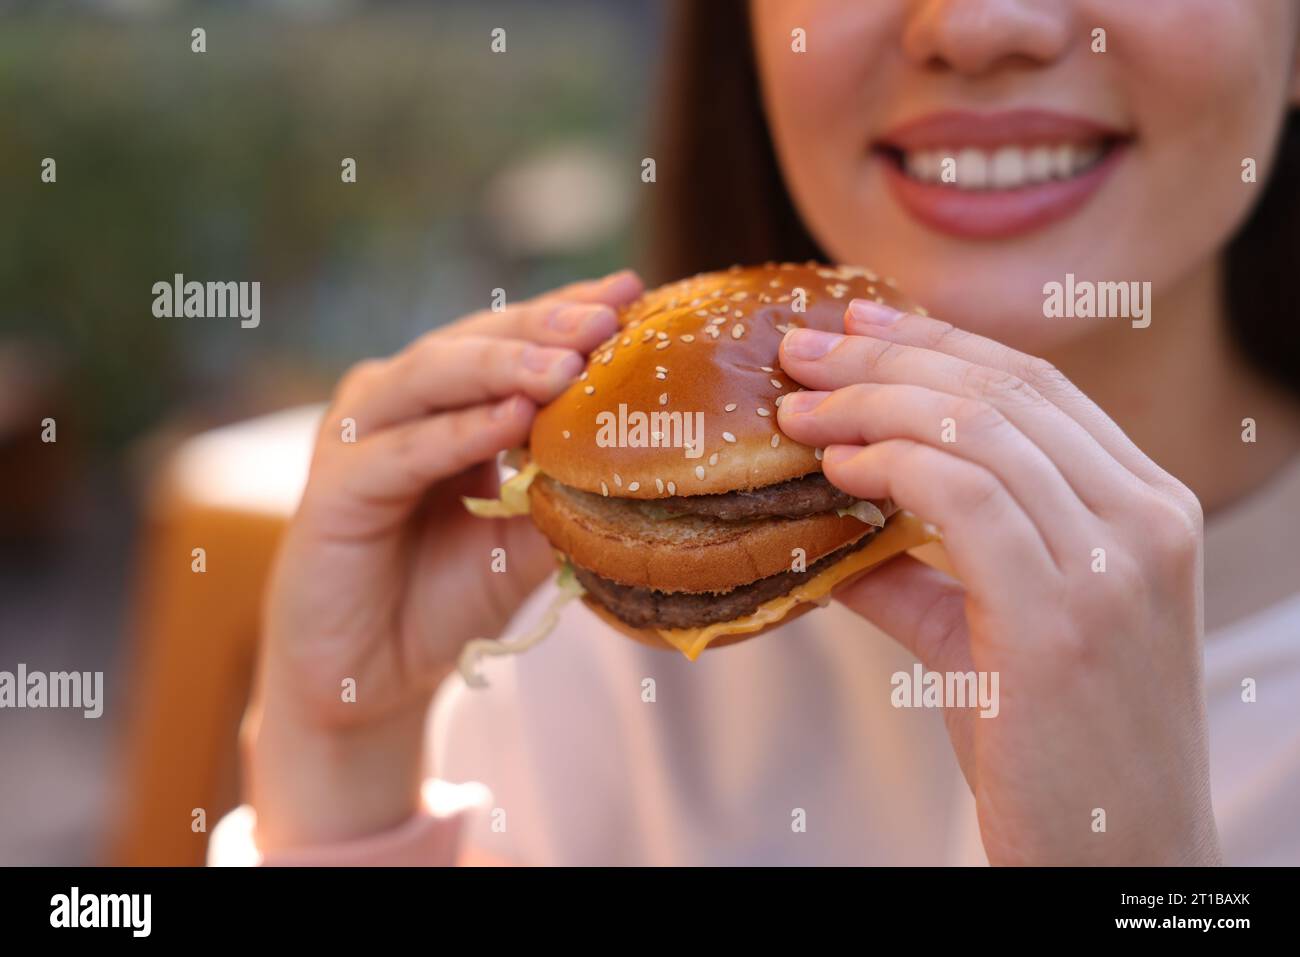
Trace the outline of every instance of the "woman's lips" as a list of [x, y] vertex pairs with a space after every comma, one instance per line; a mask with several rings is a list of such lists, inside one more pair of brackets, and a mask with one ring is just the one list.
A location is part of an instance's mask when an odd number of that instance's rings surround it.
[[963, 238], [989, 239], [1006, 238], [1034, 230], [1072, 214], [1098, 190], [1123, 157], [1129, 139], [1121, 133], [1089, 120], [1041, 111], [1018, 111], [995, 114], [935, 113], [897, 128], [881, 140], [877, 148], [893, 195], [912, 216], [935, 230]]

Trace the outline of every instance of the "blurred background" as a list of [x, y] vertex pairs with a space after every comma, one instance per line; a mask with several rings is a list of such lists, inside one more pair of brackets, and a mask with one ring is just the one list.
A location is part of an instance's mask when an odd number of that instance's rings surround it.
[[[245, 694], [257, 613], [248, 602], [299, 483], [313, 411], [263, 417], [324, 399], [341, 371], [361, 357], [391, 352], [428, 329], [486, 305], [497, 286], [513, 300], [632, 263], [662, 24], [655, 0], [421, 0], [212, 0], [0, 1], [0, 669], [104, 671], [105, 708], [97, 721], [76, 711], [0, 709], [0, 864], [189, 863], [201, 862], [206, 834], [192, 822], [201, 807], [210, 826], [236, 799], [232, 734]], [[189, 280], [261, 281], [261, 325], [244, 330], [235, 319], [154, 318], [152, 285], [177, 273]], [[194, 546], [207, 549], [208, 573], [190, 570]], [[506, 53], [491, 53], [491, 30], [506, 29]], [[341, 162], [356, 159], [357, 183], [342, 183]], [[206, 53], [190, 51], [194, 27], [206, 30]], [[56, 183], [40, 180], [45, 157], [57, 162]], [[40, 440], [45, 418], [56, 420], [57, 442]]]

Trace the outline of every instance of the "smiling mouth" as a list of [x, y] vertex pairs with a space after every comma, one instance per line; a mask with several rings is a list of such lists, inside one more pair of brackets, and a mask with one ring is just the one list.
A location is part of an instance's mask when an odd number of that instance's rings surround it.
[[1012, 144], [996, 146], [954, 145], [949, 147], [904, 149], [886, 144], [877, 147], [877, 152], [910, 181], [965, 192], [1010, 191], [1080, 178], [1102, 163], [1126, 142], [1124, 137], [1113, 136], [1025, 145]]

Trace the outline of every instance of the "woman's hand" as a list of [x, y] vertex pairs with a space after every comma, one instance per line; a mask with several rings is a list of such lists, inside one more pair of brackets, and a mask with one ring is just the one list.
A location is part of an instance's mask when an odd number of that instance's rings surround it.
[[780, 427], [794, 440], [825, 449], [823, 467], [832, 483], [861, 498], [888, 497], [940, 527], [957, 580], [910, 557], [902, 556], [838, 593], [837, 597], [899, 641], [932, 672], [998, 672], [1000, 699], [997, 717], [983, 718], [973, 708], [945, 710], [949, 735], [976, 802], [985, 851], [994, 864], [1213, 864], [1220, 859], [1210, 799], [1201, 660], [1201, 509], [1193, 494], [1144, 455], [1103, 412], [1049, 364], [939, 321], [855, 300], [846, 318], [847, 337], [803, 329], [789, 332], [782, 346], [782, 367], [811, 390], [786, 396], [779, 410]]
[[[584, 355], [618, 328], [614, 309], [639, 295], [643, 285], [633, 273], [623, 272], [493, 312], [485, 311], [428, 334], [392, 358], [362, 362], [343, 379], [320, 427], [304, 497], [284, 537], [269, 586], [257, 695], [246, 726], [251, 800], [258, 814], [259, 844], [265, 849], [344, 839], [386, 829], [410, 815], [418, 802], [424, 719], [432, 695], [467, 640], [495, 635], [552, 566], [548, 547], [526, 518], [483, 520], [468, 515], [459, 498], [495, 495], [497, 453], [525, 442], [536, 408], [554, 397], [584, 368]], [[488, 572], [494, 548], [505, 549], [506, 573]], [[344, 681], [355, 682], [354, 700], [345, 700]]]

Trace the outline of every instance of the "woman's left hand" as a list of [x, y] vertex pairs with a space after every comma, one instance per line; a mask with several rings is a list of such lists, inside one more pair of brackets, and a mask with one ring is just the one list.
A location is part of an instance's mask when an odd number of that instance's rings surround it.
[[957, 579], [904, 555], [838, 592], [837, 597], [911, 650], [929, 671], [998, 673], [999, 713], [987, 719], [971, 708], [944, 711], [954, 750], [975, 797], [984, 847], [993, 864], [1215, 864], [1221, 858], [1210, 798], [1202, 666], [1202, 514], [1194, 494], [1145, 456], [1101, 410], [1048, 363], [936, 320], [857, 300], [846, 317], [847, 336], [795, 329], [782, 342], [782, 367], [810, 390], [785, 396], [779, 410], [780, 428], [794, 440], [825, 449], [823, 467], [832, 483], [861, 498], [889, 498], [939, 527]]

